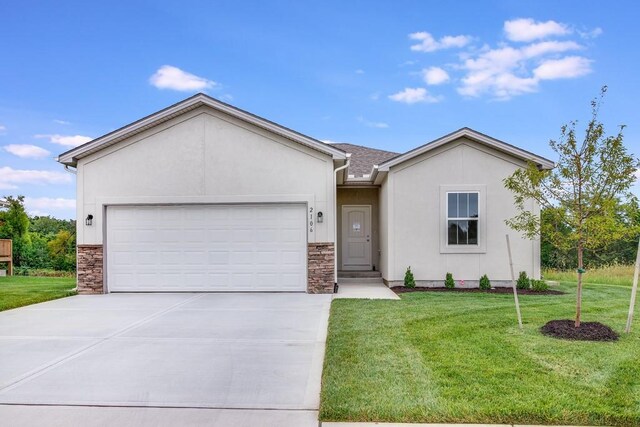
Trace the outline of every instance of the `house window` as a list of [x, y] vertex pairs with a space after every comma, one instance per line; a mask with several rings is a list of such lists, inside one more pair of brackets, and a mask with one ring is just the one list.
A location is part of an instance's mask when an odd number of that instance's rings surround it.
[[447, 245], [478, 245], [479, 216], [478, 203], [478, 192], [447, 192]]

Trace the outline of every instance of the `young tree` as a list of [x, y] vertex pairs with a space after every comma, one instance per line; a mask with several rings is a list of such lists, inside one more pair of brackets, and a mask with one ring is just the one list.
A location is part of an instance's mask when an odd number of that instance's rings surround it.
[[[503, 181], [506, 187], [513, 192], [518, 214], [505, 222], [512, 228], [532, 239], [542, 235], [556, 246], [563, 248], [572, 247], [576, 248], [578, 277], [575, 326], [580, 327], [582, 300], [582, 276], [584, 272], [583, 254], [586, 249], [595, 250], [637, 232], [616, 215], [616, 208], [622, 199], [631, 198], [630, 189], [635, 180], [635, 174], [640, 162], [629, 153], [623, 143], [624, 126], [620, 126], [618, 133], [614, 136], [606, 136], [604, 127], [598, 118], [599, 109], [607, 89], [605, 85], [601, 90], [600, 96], [591, 102], [592, 114], [583, 138], [579, 143], [576, 131], [577, 120], [561, 127], [560, 140], [550, 140], [550, 146], [559, 157], [554, 170], [540, 170], [532, 163], [527, 168], [519, 169]], [[549, 221], [541, 222], [539, 216], [525, 208], [525, 203], [533, 199], [542, 207], [548, 209]]]

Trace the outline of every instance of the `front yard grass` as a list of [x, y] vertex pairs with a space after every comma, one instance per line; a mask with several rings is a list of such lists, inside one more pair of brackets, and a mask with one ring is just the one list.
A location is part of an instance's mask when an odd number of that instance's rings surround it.
[[18, 276], [12, 276], [8, 277], [0, 277], [0, 311], [60, 298], [76, 294], [74, 277], [40, 277]]
[[585, 285], [582, 320], [603, 322], [621, 334], [620, 340], [614, 343], [565, 341], [543, 336], [538, 329], [551, 319], [573, 318], [575, 306], [575, 284], [562, 282], [559, 287], [566, 295], [524, 295], [520, 297], [525, 331], [518, 331], [512, 296], [499, 294], [421, 293], [402, 294], [401, 301], [335, 299], [332, 305], [323, 375], [320, 415], [322, 421], [369, 421], [445, 423], [500, 423], [639, 426], [640, 420], [640, 314], [636, 319], [632, 335], [623, 334], [628, 308], [630, 289], [617, 286]]

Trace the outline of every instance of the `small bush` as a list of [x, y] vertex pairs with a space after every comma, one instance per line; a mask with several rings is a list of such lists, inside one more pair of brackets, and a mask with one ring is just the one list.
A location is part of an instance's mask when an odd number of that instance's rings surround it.
[[451, 289], [455, 288], [455, 283], [453, 277], [451, 273], [447, 272], [446, 275], [445, 283], [445, 287]]
[[404, 282], [404, 286], [408, 288], [415, 288], [416, 284], [414, 276], [411, 270], [411, 269], [410, 265], [405, 272]]
[[517, 289], [519, 289], [524, 290], [529, 289], [531, 284], [526, 272], [522, 270], [519, 274], [516, 285]]
[[539, 292], [544, 292], [548, 290], [549, 290], [549, 286], [545, 281], [541, 280], [539, 280], [531, 279], [530, 282], [532, 291]]
[[479, 281], [479, 288], [482, 290], [490, 290], [491, 288], [491, 283], [487, 275], [486, 274], [482, 276]]

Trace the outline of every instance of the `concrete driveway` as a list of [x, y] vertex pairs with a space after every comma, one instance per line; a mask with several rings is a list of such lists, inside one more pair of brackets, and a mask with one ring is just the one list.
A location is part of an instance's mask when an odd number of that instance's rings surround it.
[[331, 295], [271, 294], [114, 294], [95, 296], [76, 296], [0, 313], [0, 419], [11, 419], [14, 425], [48, 417], [48, 425], [67, 425], [81, 422], [85, 425], [106, 425], [127, 419], [134, 425], [182, 424], [187, 425], [317, 425], [321, 374]]

